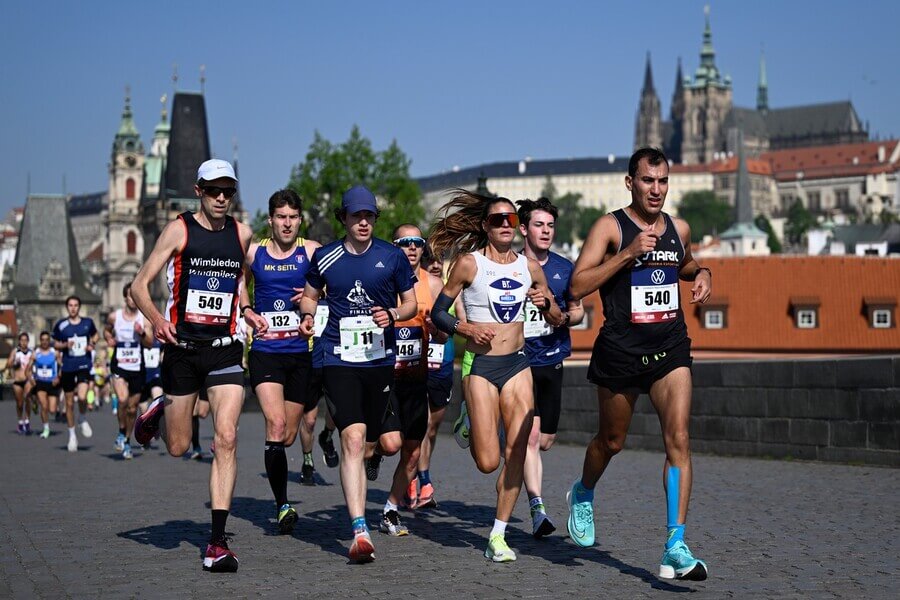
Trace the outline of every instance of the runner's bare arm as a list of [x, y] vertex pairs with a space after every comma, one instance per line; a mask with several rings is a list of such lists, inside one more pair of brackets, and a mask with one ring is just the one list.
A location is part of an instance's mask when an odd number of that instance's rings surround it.
[[[454, 265], [449, 274], [448, 280], [441, 293], [452, 300], [457, 298], [465, 287], [469, 286], [474, 280], [477, 273], [477, 265], [473, 256], [468, 254], [459, 258]], [[496, 332], [490, 324], [473, 324], [464, 319], [465, 317], [458, 314], [459, 323], [455, 332], [471, 340], [480, 345], [489, 345]]]
[[572, 326], [580, 324], [583, 320], [585, 315], [585, 311], [582, 302], [579, 300], [568, 300], [566, 311], [569, 317], [568, 323], [564, 323], [568, 326]]
[[570, 293], [574, 299], [579, 300], [597, 290], [613, 275], [619, 270], [632, 263], [633, 257], [626, 252], [614, 253], [621, 240], [620, 234], [615, 219], [612, 215], [603, 215], [593, 226], [583, 246], [575, 265], [570, 286]]
[[692, 296], [691, 303], [705, 303], [711, 295], [711, 272], [707, 269], [700, 266], [692, 255], [690, 241], [690, 225], [682, 219], [674, 218], [674, 222], [680, 238], [685, 248], [685, 256], [679, 268], [679, 276], [682, 280], [695, 282], [691, 289]]
[[[449, 335], [436, 327], [431, 319], [430, 310], [426, 314], [426, 324], [431, 335], [435, 342], [442, 343], [448, 339]], [[437, 298], [443, 288], [443, 283], [440, 278], [432, 274], [428, 274], [429, 287], [431, 292], [432, 302]]]
[[302, 316], [299, 327], [300, 335], [307, 338], [312, 336], [314, 332], [314, 317], [319, 299], [321, 295], [321, 290], [317, 289], [307, 282], [303, 291], [303, 296], [300, 302], [300, 312]]
[[244, 320], [247, 326], [254, 330], [254, 335], [258, 336], [264, 334], [268, 328], [268, 321], [255, 311], [249, 297], [249, 282], [253, 276], [249, 262], [254, 253], [252, 251], [255, 244], [251, 244], [251, 252], [248, 252], [247, 259], [243, 267], [245, 284], [241, 286], [239, 304], [240, 315]]
[[528, 259], [527, 263], [532, 279], [532, 287], [528, 290], [527, 295], [532, 302], [543, 313], [544, 317], [549, 324], [555, 327], [562, 325], [565, 318], [562, 311], [553, 298], [553, 294], [549, 289], [544, 272], [540, 265], [536, 260]]
[[132, 296], [140, 311], [153, 325], [157, 338], [166, 343], [177, 343], [175, 325], [168, 321], [157, 309], [150, 296], [149, 285], [158, 275], [171, 257], [177, 252], [182, 249], [187, 240], [185, 225], [180, 219], [166, 225], [150, 254], [138, 272], [132, 284]]

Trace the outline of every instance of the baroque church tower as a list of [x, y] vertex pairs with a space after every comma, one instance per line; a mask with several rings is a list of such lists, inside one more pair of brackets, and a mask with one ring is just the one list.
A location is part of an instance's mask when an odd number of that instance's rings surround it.
[[122, 287], [133, 279], [140, 267], [143, 259], [143, 237], [139, 228], [140, 212], [140, 200], [143, 186], [145, 157], [143, 145], [134, 123], [130, 105], [130, 91], [126, 90], [125, 104], [119, 129], [114, 138], [109, 171], [108, 209], [104, 258], [108, 266], [108, 276], [103, 297], [103, 306], [113, 308], [122, 304]]
[[644, 147], [662, 148], [663, 142], [661, 125], [661, 108], [660, 101], [653, 84], [650, 56], [648, 52], [646, 63], [644, 80], [636, 122], [634, 151]]

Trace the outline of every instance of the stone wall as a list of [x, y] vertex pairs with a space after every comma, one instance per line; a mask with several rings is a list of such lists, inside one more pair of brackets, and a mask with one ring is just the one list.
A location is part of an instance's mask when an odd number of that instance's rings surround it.
[[[691, 423], [691, 443], [693, 451], [716, 454], [900, 466], [900, 356], [828, 359], [786, 359], [759, 361], [698, 361], [693, 365], [694, 389]], [[558, 439], [563, 443], [587, 444], [596, 432], [598, 419], [595, 387], [586, 380], [586, 366], [567, 365], [564, 379], [563, 402]], [[625, 448], [662, 450], [661, 430], [657, 416], [646, 395], [642, 395], [638, 400]], [[459, 410], [455, 402], [448, 411], [447, 428]], [[453, 392], [458, 399], [458, 386]]]

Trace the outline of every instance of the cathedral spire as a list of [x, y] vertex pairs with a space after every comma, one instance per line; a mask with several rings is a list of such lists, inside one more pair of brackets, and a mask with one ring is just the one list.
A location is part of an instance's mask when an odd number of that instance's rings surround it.
[[769, 108], [768, 103], [768, 91], [765, 60], [764, 53], [761, 51], [759, 71], [759, 78], [757, 94], [757, 110], [763, 112], [767, 112]]
[[676, 80], [675, 87], [675, 93], [680, 95], [683, 90], [684, 86], [684, 79], [682, 67], [682, 61], [680, 55], [677, 60]]
[[656, 94], [653, 83], [651, 64], [650, 51], [647, 52], [644, 81], [642, 91], [642, 95], [654, 95]]
[[721, 77], [715, 62], [715, 51], [712, 44], [712, 37], [710, 21], [710, 8], [708, 4], [704, 7], [705, 21], [705, 27], [703, 35], [703, 42], [700, 57], [700, 64], [695, 72], [694, 81], [694, 87], [704, 87], [708, 84], [713, 83], [717, 84], [721, 83]]

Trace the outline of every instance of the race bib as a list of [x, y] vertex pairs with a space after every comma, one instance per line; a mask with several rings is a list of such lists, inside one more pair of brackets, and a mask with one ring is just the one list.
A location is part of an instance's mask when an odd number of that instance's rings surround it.
[[144, 363], [146, 368], [150, 369], [154, 369], [159, 367], [160, 361], [160, 348], [155, 347], [150, 349], [145, 348], [143, 351]]
[[444, 344], [442, 344], [431, 342], [428, 348], [428, 370], [439, 370], [443, 363], [445, 348]]
[[53, 380], [53, 367], [36, 367], [36, 375], [38, 379], [47, 380]]
[[227, 324], [231, 315], [235, 284], [235, 279], [190, 275], [185, 314], [185, 320], [189, 322], [216, 325]]
[[297, 311], [273, 311], [260, 313], [266, 320], [269, 326], [268, 330], [262, 338], [267, 340], [274, 339], [282, 339], [295, 337], [299, 337], [299, 315]]
[[679, 308], [679, 294], [677, 268], [673, 266], [664, 266], [631, 270], [631, 322], [638, 324], [663, 322], [677, 318], [677, 312]]
[[357, 317], [344, 317], [339, 321], [340, 341], [340, 347], [335, 349], [335, 353], [340, 355], [342, 361], [356, 363], [369, 362], [386, 357], [385, 348], [384, 329], [375, 324], [371, 316], [359, 316]]
[[329, 319], [330, 310], [328, 306], [320, 303], [317, 307], [314, 317], [314, 338], [318, 338], [322, 336]]
[[72, 341], [72, 345], [69, 349], [69, 356], [74, 357], [81, 357], [86, 355], [86, 352], [88, 340], [86, 336], [73, 336], [69, 339]]
[[554, 332], [554, 328], [547, 322], [538, 307], [529, 300], [525, 305], [525, 312], [524, 335], [526, 339], [537, 338], [550, 335]]
[[521, 309], [524, 303], [526, 290], [520, 281], [504, 277], [489, 283], [488, 293], [491, 310], [496, 320], [500, 323], [507, 323], [522, 319], [522, 313]]
[[130, 347], [116, 346], [116, 360], [119, 367], [126, 370], [139, 370], [141, 354], [141, 348], [136, 346]]

